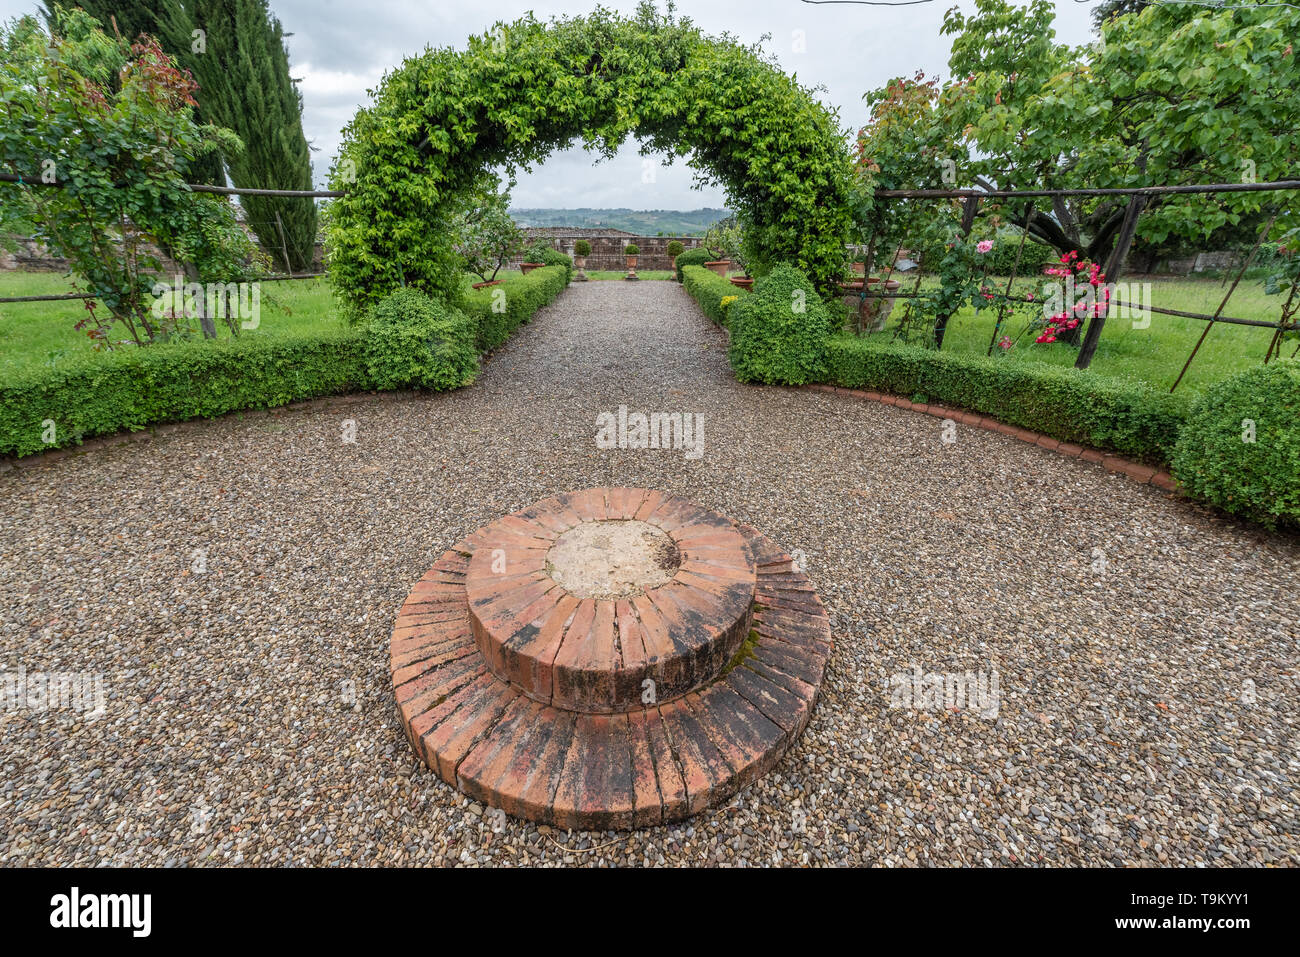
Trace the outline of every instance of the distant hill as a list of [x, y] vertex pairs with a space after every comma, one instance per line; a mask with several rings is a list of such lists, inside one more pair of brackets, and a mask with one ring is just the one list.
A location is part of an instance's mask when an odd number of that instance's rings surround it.
[[510, 214], [522, 227], [573, 227], [596, 228], [603, 227], [622, 230], [640, 235], [702, 236], [713, 223], [732, 215], [725, 209], [704, 208], [690, 211], [579, 208], [575, 209], [511, 209]]

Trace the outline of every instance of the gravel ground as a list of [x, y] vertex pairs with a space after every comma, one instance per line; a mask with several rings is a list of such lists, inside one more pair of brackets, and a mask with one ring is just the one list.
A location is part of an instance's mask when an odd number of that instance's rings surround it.
[[[0, 668], [104, 674], [105, 714], [91, 721], [71, 709], [0, 713], [0, 863], [37, 865], [647, 863], [967, 865], [1298, 864], [1295, 682], [1300, 544], [1224, 520], [1090, 465], [964, 426], [947, 445], [938, 419], [830, 394], [738, 385], [728, 372], [724, 339], [675, 284], [604, 282], [573, 286], [489, 362], [476, 386], [451, 394], [382, 399], [187, 424], [163, 436], [0, 475]], [[771, 775], [722, 807], [681, 825], [620, 834], [560, 832], [512, 820], [501, 826], [417, 763], [397, 729], [388, 674], [388, 630], [409, 588], [448, 545], [470, 530], [552, 493], [594, 485], [650, 486], [688, 497], [756, 526], [789, 550], [801, 549], [831, 615], [836, 643], [821, 703], [806, 734]], [[631, 410], [702, 414], [706, 452], [597, 449], [596, 416], [624, 404]], [[886, 686], [891, 674], [997, 671], [998, 711], [906, 708]], [[355, 421], [356, 443], [342, 441], [347, 419]]]

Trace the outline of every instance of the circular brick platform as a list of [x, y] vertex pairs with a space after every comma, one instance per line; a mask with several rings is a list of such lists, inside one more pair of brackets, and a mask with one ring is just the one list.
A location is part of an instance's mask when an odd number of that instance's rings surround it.
[[625, 828], [681, 819], [731, 795], [773, 766], [810, 718], [831, 646], [828, 618], [810, 582], [785, 554], [755, 530], [679, 498], [643, 489], [601, 488], [549, 498], [474, 533], [445, 553], [414, 588], [398, 616], [392, 640], [392, 672], [400, 718], [414, 750], [441, 778], [475, 798], [514, 815], [567, 828]]
[[471, 625], [487, 668], [528, 697], [563, 709], [591, 713], [613, 713], [644, 709], [644, 699], [671, 701], [713, 680], [734, 655], [748, 632], [756, 581], [743, 538], [736, 526], [723, 516], [675, 497], [635, 490], [593, 490], [564, 501], [553, 498], [486, 526], [476, 544], [466, 576]]

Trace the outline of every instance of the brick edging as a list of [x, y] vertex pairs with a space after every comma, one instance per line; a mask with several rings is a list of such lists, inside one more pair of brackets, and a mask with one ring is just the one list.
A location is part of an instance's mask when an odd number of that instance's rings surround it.
[[847, 395], [955, 421], [970, 426], [1007, 435], [1069, 458], [1074, 458], [1100, 465], [1107, 470], [1124, 476], [1141, 484], [1149, 484], [1167, 491], [1178, 492], [1176, 480], [1167, 472], [1109, 453], [1072, 443], [1062, 442], [1042, 433], [1006, 424], [987, 416], [934, 404], [915, 403], [903, 397], [869, 390], [850, 389], [824, 384], [811, 384], [801, 387], [809, 390]]

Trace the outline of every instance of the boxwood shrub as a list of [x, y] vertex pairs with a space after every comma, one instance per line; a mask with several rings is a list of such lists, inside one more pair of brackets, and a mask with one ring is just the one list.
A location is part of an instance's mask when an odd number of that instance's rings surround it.
[[547, 266], [561, 266], [566, 272], [566, 284], [571, 280], [574, 267], [572, 258], [547, 243], [539, 241], [530, 246], [525, 255], [525, 261], [542, 263]]
[[722, 300], [731, 296], [745, 297], [752, 294], [739, 288], [726, 279], [717, 275], [712, 271], [696, 265], [687, 267], [682, 270], [684, 288], [695, 300], [705, 314], [716, 323], [724, 327], [728, 325], [728, 309], [722, 305]]
[[407, 286], [396, 290], [372, 309], [363, 329], [363, 356], [367, 384], [382, 391], [414, 387], [438, 390], [457, 388], [471, 383], [478, 372], [477, 324], [458, 309]]
[[520, 325], [530, 320], [535, 312], [555, 299], [568, 285], [572, 263], [565, 257], [568, 267], [550, 266], [534, 270], [525, 276], [512, 274], [501, 285], [468, 291], [464, 296], [460, 307], [477, 322], [477, 343], [480, 353], [500, 347]]
[[[337, 328], [315, 333], [278, 336], [252, 335], [214, 341], [166, 344], [78, 356], [51, 368], [36, 367], [24, 370], [0, 383], [0, 454], [25, 455], [74, 444], [93, 436], [140, 429], [157, 422], [212, 417], [232, 411], [280, 406], [293, 401], [367, 388], [360, 329]], [[55, 423], [55, 443], [45, 444], [43, 435], [46, 419]]]
[[701, 246], [686, 250], [678, 255], [675, 262], [676, 279], [680, 283], [684, 283], [684, 266], [701, 266], [706, 262], [713, 261], [710, 253]]
[[1013, 425], [1043, 433], [1061, 441], [1098, 447], [1154, 465], [1169, 462], [1191, 402], [1186, 396], [1157, 390], [1147, 384], [1100, 376], [1093, 372], [989, 357], [881, 344], [850, 335], [832, 337], [827, 347], [828, 381], [839, 386], [892, 393], [974, 411]]
[[1193, 404], [1172, 458], [1172, 473], [1186, 491], [1236, 515], [1271, 526], [1279, 525], [1300, 526], [1300, 361], [1284, 360], [1245, 371], [1210, 386]]
[[[403, 378], [386, 366], [363, 324], [281, 335], [256, 334], [221, 340], [154, 345], [103, 353], [87, 353], [48, 367], [28, 367], [0, 382], [0, 455], [24, 455], [75, 445], [88, 438], [128, 430], [139, 430], [156, 423], [212, 417], [239, 410], [270, 408], [305, 399], [362, 390], [398, 387], [388, 384]], [[457, 323], [455, 310], [433, 303], [444, 322], [437, 330], [438, 337], [455, 332], [443, 346], [444, 366], [429, 368], [424, 378], [430, 388], [448, 388], [440, 382], [464, 381], [472, 355], [499, 345], [519, 326], [566, 288], [567, 270], [557, 265], [510, 277], [500, 286], [466, 293], [457, 308], [463, 315]], [[54, 443], [46, 443], [47, 422], [54, 422]], [[506, 297], [493, 300], [492, 289], [504, 289]], [[492, 310], [496, 301], [504, 303], [502, 312]]]
[[830, 333], [830, 317], [814, 286], [805, 274], [793, 266], [778, 264], [769, 274], [755, 280], [752, 294], [733, 303], [727, 312], [731, 335], [728, 358], [739, 381], [792, 385], [822, 381], [825, 374], [826, 343]]

